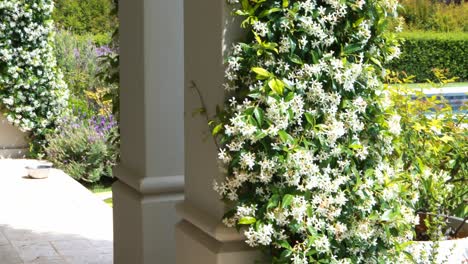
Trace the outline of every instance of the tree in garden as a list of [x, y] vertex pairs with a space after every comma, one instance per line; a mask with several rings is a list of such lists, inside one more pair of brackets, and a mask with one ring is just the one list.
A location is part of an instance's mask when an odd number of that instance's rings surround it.
[[409, 261], [403, 250], [413, 236], [413, 226], [418, 220], [413, 208], [418, 196], [401, 180], [408, 175], [402, 170], [393, 145], [396, 136], [401, 132], [400, 117], [391, 109], [387, 92], [383, 90], [382, 79], [385, 74], [384, 63], [398, 56], [399, 52], [397, 41], [389, 30], [392, 20], [397, 18], [398, 2], [394, 0], [305, 0], [298, 1], [279, 0], [228, 0], [234, 7], [233, 14], [244, 18], [242, 25], [247, 33], [245, 42], [235, 43], [227, 60], [225, 89], [228, 95], [224, 110], [217, 115], [213, 130], [221, 145], [219, 158], [226, 173], [225, 179], [216, 181], [214, 187], [231, 207], [223, 221], [227, 226], [242, 228], [249, 246], [262, 248], [271, 258], [271, 263], [393, 263]]
[[30, 131], [34, 137], [41, 138], [48, 129], [53, 127], [57, 119], [65, 109], [68, 95], [68, 90], [62, 79], [62, 75], [56, 64], [56, 60], [54, 56], [52, 43], [53, 35], [53, 23], [51, 16], [54, 6], [52, 0], [0, 0], [0, 103], [8, 120], [23, 131]]

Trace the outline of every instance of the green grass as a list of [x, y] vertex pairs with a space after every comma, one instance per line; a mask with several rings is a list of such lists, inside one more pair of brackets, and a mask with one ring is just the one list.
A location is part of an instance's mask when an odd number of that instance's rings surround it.
[[[443, 86], [441, 87], [468, 87], [468, 82], [453, 82], [455, 83], [450, 83]], [[412, 88], [421, 87], [428, 87], [432, 86], [428, 83], [414, 83], [412, 84], [408, 84], [408, 86]]]
[[[437, 84], [433, 86], [429, 83], [416, 83], [402, 84], [402, 86], [406, 86], [410, 88], [440, 88], [459, 87], [468, 87], [468, 82], [456, 82], [452, 83], [449, 83], [445, 85], [442, 86]], [[398, 86], [400, 85], [398, 84], [397, 84]]]
[[106, 178], [102, 178], [100, 182], [94, 183], [82, 183], [84, 186], [92, 192], [94, 193], [98, 193], [111, 192], [112, 184], [115, 180], [114, 179]]
[[[82, 183], [83, 185], [93, 193], [96, 194], [111, 193], [112, 191], [112, 184], [115, 180], [116, 179], [102, 178], [100, 182], [94, 183]], [[105, 203], [112, 207], [113, 207], [113, 198], [109, 198], [102, 201], [106, 202]]]
[[112, 191], [111, 186], [97, 185], [95, 185], [88, 188], [89, 187], [87, 187], [91, 192], [96, 193], [101, 193], [110, 192]]
[[113, 198], [107, 198], [109, 199], [106, 199], [103, 201], [111, 207], [113, 207]]

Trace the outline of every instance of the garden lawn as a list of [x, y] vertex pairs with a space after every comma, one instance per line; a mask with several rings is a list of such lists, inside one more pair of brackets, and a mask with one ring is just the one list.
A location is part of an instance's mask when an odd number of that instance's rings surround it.
[[[455, 82], [453, 83], [449, 83], [443, 86], [444, 87], [467, 87], [468, 89], [468, 82]], [[408, 87], [412, 88], [425, 87], [430, 87], [431, 85], [427, 83], [411, 83], [413, 84], [408, 84]]]
[[113, 205], [112, 192], [112, 188], [111, 186], [113, 182], [113, 180], [109, 180], [105, 179], [98, 183], [84, 183], [83, 185], [97, 196], [107, 204], [112, 207]]

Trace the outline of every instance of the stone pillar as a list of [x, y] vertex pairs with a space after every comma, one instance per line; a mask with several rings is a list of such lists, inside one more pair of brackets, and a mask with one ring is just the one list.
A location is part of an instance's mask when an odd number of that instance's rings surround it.
[[225, 209], [216, 192], [213, 191], [213, 179], [222, 177], [217, 164], [217, 149], [211, 137], [206, 118], [192, 113], [201, 107], [201, 101], [197, 92], [197, 88], [206, 105], [208, 117], [214, 116], [216, 105], [222, 104], [224, 100], [224, 91], [222, 87], [224, 80], [224, 70], [223, 61], [232, 41], [238, 39], [242, 34], [239, 29], [238, 21], [232, 20], [225, 0], [202, 1], [184, 0], [185, 50], [185, 180], [186, 184], [185, 193], [185, 201], [177, 206], [178, 212], [183, 219], [176, 228], [177, 256], [177, 264], [232, 264], [236, 263], [249, 264], [258, 259], [258, 253], [247, 246], [243, 241], [243, 237], [235, 230], [226, 228], [221, 222]]
[[114, 206], [114, 264], [175, 264], [175, 246], [174, 231], [175, 225], [180, 218], [176, 214], [174, 204], [183, 200], [184, 177], [183, 114], [183, 5], [182, 0], [134, 0], [120, 2], [120, 14], [121, 112], [121, 164], [115, 168], [114, 173], [118, 180], [113, 186]]

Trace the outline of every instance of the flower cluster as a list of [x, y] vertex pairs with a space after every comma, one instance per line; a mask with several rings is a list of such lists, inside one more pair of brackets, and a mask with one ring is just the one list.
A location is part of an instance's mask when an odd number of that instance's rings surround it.
[[24, 131], [30, 131], [36, 134], [41, 134], [54, 123], [57, 117], [61, 115], [67, 103], [68, 94], [66, 85], [63, 81], [61, 72], [57, 69], [56, 60], [53, 54], [52, 40], [53, 36], [53, 24], [51, 18], [53, 7], [53, 0], [35, 0], [31, 1], [19, 0], [0, 0], [0, 103], [6, 110], [6, 116], [9, 121]]
[[262, 246], [271, 251], [272, 263], [392, 263], [406, 261], [402, 245], [413, 238], [412, 229], [417, 220], [413, 207], [415, 200], [410, 187], [398, 182], [404, 173], [395, 161], [392, 141], [400, 132], [400, 117], [387, 107], [387, 93], [383, 90], [381, 80], [385, 73], [382, 63], [393, 58], [397, 50], [396, 41], [386, 26], [389, 20], [396, 16], [397, 0], [323, 0], [280, 1], [266, 0], [231, 0], [235, 14], [246, 17], [242, 25], [249, 31], [246, 43], [235, 43], [226, 62], [225, 83], [228, 99], [213, 131], [219, 137], [222, 147], [219, 152], [219, 160], [227, 174], [225, 180], [215, 181], [214, 188], [225, 199], [236, 206], [226, 213], [224, 223], [229, 226], [245, 227], [246, 242], [253, 247]]

